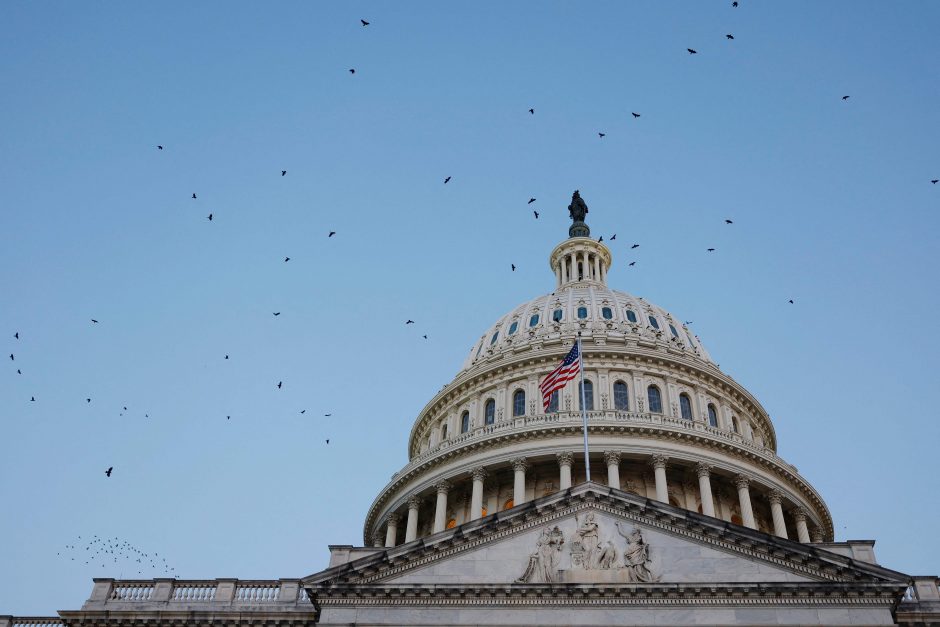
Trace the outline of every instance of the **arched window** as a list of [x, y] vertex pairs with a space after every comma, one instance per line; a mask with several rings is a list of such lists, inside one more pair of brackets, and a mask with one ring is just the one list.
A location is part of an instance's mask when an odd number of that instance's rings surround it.
[[684, 393], [679, 396], [680, 404], [680, 408], [681, 418], [688, 420], [693, 420], [693, 415], [691, 402], [690, 397]]
[[481, 343], [478, 349], [474, 358], [475, 359], [479, 358], [481, 352], [483, 347], [483, 344]]
[[513, 416], [521, 416], [525, 415], [525, 394], [524, 390], [520, 389], [514, 392], [513, 397]]
[[495, 402], [492, 398], [486, 401], [484, 409], [484, 421], [485, 425], [489, 425], [494, 424], [495, 420]]
[[470, 416], [469, 411], [464, 411], [461, 417], [461, 433], [467, 433], [470, 428]]
[[712, 404], [708, 404], [707, 410], [708, 414], [708, 424], [713, 427], [718, 427], [718, 417], [716, 407]]
[[563, 316], [563, 310], [561, 309], [556, 309], [555, 311], [554, 309], [552, 316], [552, 320], [556, 322], [560, 322], [562, 320]]
[[[584, 408], [590, 411], [594, 409], [593, 394], [593, 383], [589, 380], [585, 380], [583, 384], [584, 386]], [[579, 406], [581, 403], [581, 384], [579, 381], [578, 398]]]
[[556, 389], [552, 394], [550, 398], [549, 406], [547, 412], [550, 413], [557, 413], [559, 408], [559, 393]]
[[660, 327], [658, 321], [655, 317], [651, 316], [648, 317], [650, 323], [652, 327], [658, 330]]
[[616, 381], [613, 388], [614, 404], [615, 409], [625, 411], [629, 410], [629, 398], [628, 387], [626, 383], [622, 381]]
[[736, 417], [732, 416], [731, 420], [732, 430], [736, 433], [740, 433], [740, 431], [738, 421]]
[[626, 313], [626, 314], [628, 321], [632, 323], [636, 323], [637, 322], [637, 318], [636, 313], [632, 310], [627, 308]]
[[662, 402], [660, 389], [654, 385], [650, 385], [648, 388], [648, 397], [649, 411], [653, 413], [662, 413]]
[[448, 433], [448, 426], [445, 421], [441, 426], [441, 441], [443, 441], [447, 439]]
[[508, 331], [508, 335], [513, 335], [516, 331], [518, 327], [518, 321], [513, 321], [510, 326]]
[[583, 319], [587, 318], [588, 312], [587, 308], [582, 306], [577, 308], [577, 316], [579, 319]]
[[602, 317], [605, 319], [609, 320], [613, 318], [612, 309], [609, 307], [603, 307], [602, 310]]
[[539, 320], [539, 314], [534, 314], [530, 317], [529, 326], [530, 327], [534, 327], [538, 324]]
[[669, 327], [671, 332], [674, 337], [678, 339], [679, 335], [677, 330], [674, 325], [670, 324], [669, 323]]

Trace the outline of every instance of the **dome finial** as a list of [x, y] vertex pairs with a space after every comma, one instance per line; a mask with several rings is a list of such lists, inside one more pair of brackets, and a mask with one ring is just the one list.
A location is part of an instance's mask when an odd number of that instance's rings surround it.
[[590, 237], [590, 232], [589, 228], [584, 222], [585, 217], [588, 212], [588, 207], [579, 194], [579, 190], [575, 190], [573, 194], [571, 203], [568, 207], [569, 213], [573, 223], [569, 229], [569, 237]]

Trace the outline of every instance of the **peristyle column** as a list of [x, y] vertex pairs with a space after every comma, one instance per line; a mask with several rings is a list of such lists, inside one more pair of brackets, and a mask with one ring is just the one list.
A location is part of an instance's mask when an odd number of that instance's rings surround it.
[[605, 451], [604, 454], [605, 463], [607, 464], [608, 474], [608, 486], [617, 489], [621, 489], [619, 470], [619, 465], [621, 458], [620, 453], [615, 451]]
[[664, 503], [668, 503], [668, 488], [666, 474], [667, 457], [660, 454], [654, 454], [650, 462], [654, 470], [656, 495], [656, 499]]
[[488, 473], [484, 467], [478, 467], [471, 472], [473, 482], [472, 486], [471, 507], [470, 519], [475, 520], [482, 517], [483, 482]]
[[749, 487], [750, 479], [744, 475], [740, 474], [735, 477], [735, 484], [738, 490], [739, 502], [744, 526], [754, 529], [756, 529], [756, 524], [754, 518], [749, 491]]
[[387, 527], [385, 545], [387, 547], [394, 547], [397, 539], [397, 526], [399, 519], [399, 515], [393, 511], [387, 517]]
[[446, 525], [446, 514], [448, 495], [451, 486], [449, 482], [445, 481], [441, 481], [436, 485], [437, 493], [437, 497], [435, 511], [435, 517], [433, 527], [433, 533], [437, 533], [444, 530]]
[[513, 501], [514, 505], [519, 505], [525, 502], [526, 476], [526, 471], [528, 467], [527, 459], [524, 457], [513, 459], [511, 462], [514, 472], [514, 484]]
[[407, 518], [405, 542], [410, 542], [416, 539], [417, 535], [418, 519], [419, 508], [422, 500], [416, 495], [412, 495], [408, 501], [408, 513]]
[[798, 541], [801, 543], [810, 543], [810, 538], [807, 523], [807, 512], [803, 507], [799, 507], [794, 512], [794, 520], [795, 520], [798, 537]]
[[783, 495], [779, 490], [773, 489], [769, 494], [768, 499], [770, 503], [775, 535], [783, 538], [788, 539], [787, 531], [782, 508], [782, 501]]
[[699, 479], [700, 497], [702, 504], [702, 513], [709, 516], [715, 517], [714, 504], [710, 481], [710, 475], [712, 466], [704, 462], [699, 462], [696, 467], [696, 471]]
[[560, 489], [563, 490], [571, 488], [571, 467], [573, 463], [574, 455], [570, 451], [556, 454], [560, 469]]

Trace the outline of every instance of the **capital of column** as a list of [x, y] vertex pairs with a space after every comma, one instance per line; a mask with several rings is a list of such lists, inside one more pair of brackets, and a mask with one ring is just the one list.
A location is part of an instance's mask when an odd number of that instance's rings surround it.
[[386, 517], [386, 521], [387, 525], [393, 526], [397, 526], [400, 519], [400, 515], [395, 512], [391, 512]]
[[806, 522], [808, 515], [807, 510], [803, 507], [798, 507], [793, 510], [793, 516], [795, 521], [800, 522]]
[[384, 536], [381, 532], [377, 531], [373, 535], [373, 546], [378, 547], [383, 546], [384, 542]]
[[824, 535], [822, 529], [818, 527], [814, 527], [810, 530], [811, 542], [814, 543], [822, 543], [824, 540]]
[[738, 489], [748, 489], [751, 480], [748, 476], [741, 474], [735, 475], [734, 482]]
[[485, 467], [477, 467], [472, 470], [471, 474], [473, 481], [482, 481], [487, 477], [488, 473]]
[[619, 465], [621, 460], [621, 453], [617, 451], [604, 451], [603, 455], [606, 465], [610, 466]]
[[781, 505], [783, 498], [783, 494], [777, 489], [773, 489], [768, 493], [768, 498], [769, 502], [773, 505]]
[[409, 509], [419, 509], [422, 501], [422, 499], [416, 494], [410, 497], [407, 502]]
[[571, 452], [562, 452], [555, 455], [560, 466], [571, 466], [574, 461], [574, 454]]
[[651, 458], [649, 464], [655, 469], [665, 469], [669, 458], [661, 454], [654, 454]]
[[451, 483], [445, 480], [442, 480], [435, 485], [438, 494], [444, 493], [442, 494], [448, 494], [452, 486]]
[[699, 462], [696, 466], [696, 473], [699, 478], [706, 477], [710, 477], [713, 466], [707, 463], [703, 462]]
[[525, 472], [529, 468], [529, 464], [526, 457], [512, 459], [510, 463], [515, 471], [520, 472]]

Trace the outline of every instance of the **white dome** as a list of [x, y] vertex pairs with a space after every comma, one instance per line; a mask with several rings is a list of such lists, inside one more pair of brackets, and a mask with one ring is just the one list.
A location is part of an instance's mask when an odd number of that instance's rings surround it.
[[504, 351], [517, 352], [529, 348], [531, 344], [563, 336], [568, 337], [580, 331], [585, 338], [602, 338], [605, 343], [631, 343], [667, 344], [670, 348], [710, 364], [714, 364], [698, 337], [678, 318], [667, 311], [643, 299], [621, 291], [613, 290], [598, 282], [581, 281], [521, 304], [502, 317], [483, 334], [472, 347], [462, 369], [466, 370]]

